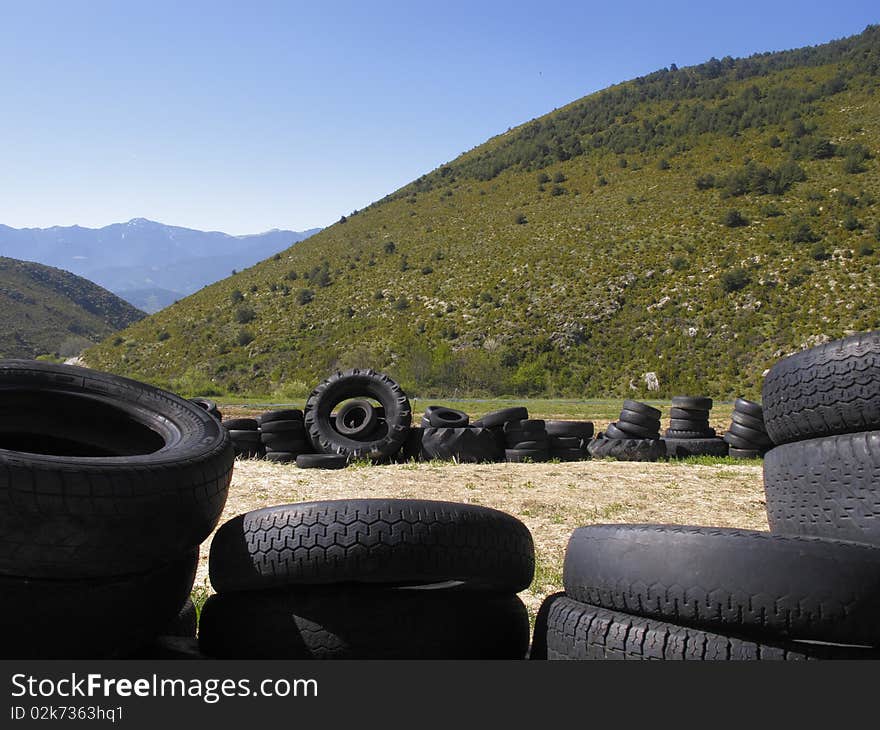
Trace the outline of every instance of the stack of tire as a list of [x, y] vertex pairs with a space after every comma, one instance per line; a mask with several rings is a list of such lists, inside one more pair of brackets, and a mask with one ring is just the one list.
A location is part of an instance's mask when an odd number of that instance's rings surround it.
[[343, 372], [338, 371], [317, 385], [307, 399], [304, 411], [305, 430], [315, 454], [302, 454], [297, 459], [298, 466], [321, 466], [337, 468], [354, 459], [370, 459], [374, 461], [385, 461], [394, 458], [401, 449], [409, 433], [412, 415], [410, 402], [400, 386], [387, 376], [369, 369], [354, 369]]
[[528, 648], [529, 626], [526, 608], [515, 594], [530, 584], [534, 570], [534, 548], [529, 530], [512, 516], [485, 507], [423, 500], [367, 499], [302, 503], [267, 508], [235, 517], [217, 531], [210, 550], [210, 579], [217, 593], [207, 600], [200, 617], [199, 644], [202, 653], [215, 658], [262, 659], [523, 659]]
[[613, 457], [619, 460], [632, 461], [656, 461], [666, 457], [666, 447], [660, 436], [660, 411], [646, 404], [631, 400], [625, 400], [618, 421], [610, 423], [604, 432], [589, 442], [588, 449], [591, 456], [595, 458]]
[[524, 419], [507, 421], [502, 428], [505, 442], [505, 449], [504, 453], [506, 461], [518, 463], [523, 462], [547, 462], [550, 458], [550, 444], [545, 421], [540, 419]]
[[762, 405], [742, 398], [737, 398], [734, 406], [731, 425], [725, 433], [723, 439], [728, 446], [729, 457], [737, 458], [761, 458], [772, 445], [772, 441], [765, 427]]
[[298, 409], [287, 409], [265, 412], [259, 418], [260, 440], [264, 450], [265, 458], [270, 461], [282, 463], [295, 462], [299, 455], [311, 453], [313, 449], [306, 435], [303, 412]]
[[587, 447], [594, 434], [594, 423], [587, 421], [546, 420], [545, 425], [549, 440], [549, 455], [551, 459], [557, 459], [561, 461], [578, 461], [590, 459], [590, 455]]
[[188, 599], [195, 574], [200, 543], [210, 534], [224, 509], [235, 457], [229, 437], [218, 421], [198, 405], [146, 384], [80, 367], [19, 360], [1, 360], [0, 365], [0, 543], [0, 622], [5, 628], [0, 646], [0, 656], [9, 659], [40, 658], [59, 659], [120, 658], [132, 655], [168, 629]]
[[420, 450], [425, 459], [451, 460], [460, 463], [498, 462], [503, 454], [503, 444], [495, 432], [490, 428], [470, 424], [468, 415], [461, 411], [440, 406], [429, 406], [421, 419]]
[[233, 418], [224, 420], [222, 424], [229, 434], [234, 448], [235, 456], [242, 459], [256, 459], [264, 457], [266, 452], [261, 439], [260, 426], [259, 422], [253, 418]]
[[731, 529], [662, 525], [596, 525], [577, 529], [568, 543], [563, 570], [564, 593], [549, 596], [538, 613], [530, 657], [536, 659], [590, 659], [795, 660], [817, 658], [880, 658], [880, 613], [880, 546], [854, 542]]
[[762, 391], [764, 422], [775, 447], [765, 454], [763, 469], [768, 518], [771, 531], [776, 534], [814, 536], [880, 544], [880, 331], [858, 334], [803, 351], [779, 361], [767, 372]]
[[709, 426], [709, 413], [713, 405], [712, 399], [707, 397], [673, 396], [670, 412], [670, 427], [665, 431], [664, 438], [668, 458], [679, 458], [705, 455], [718, 456], [727, 456], [728, 446], [722, 439], [717, 437], [715, 430]]

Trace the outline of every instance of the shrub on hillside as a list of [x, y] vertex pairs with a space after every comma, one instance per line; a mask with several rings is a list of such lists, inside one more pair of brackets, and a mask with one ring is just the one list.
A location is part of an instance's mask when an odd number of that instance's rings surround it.
[[723, 273], [720, 278], [721, 286], [725, 293], [730, 293], [741, 290], [747, 286], [751, 280], [746, 270], [742, 268], [735, 268]]

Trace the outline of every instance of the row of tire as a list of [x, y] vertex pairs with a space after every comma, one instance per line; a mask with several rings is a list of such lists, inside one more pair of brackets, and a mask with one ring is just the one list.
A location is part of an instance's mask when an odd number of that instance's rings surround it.
[[[768, 372], [763, 383], [764, 425], [772, 444], [764, 459], [764, 484], [769, 532], [658, 525], [602, 525], [579, 528], [569, 540], [563, 572], [565, 591], [547, 598], [538, 616], [532, 657], [554, 659], [749, 659], [880, 658], [880, 332], [870, 332], [812, 348], [779, 361]], [[735, 438], [758, 438], [740, 428]], [[759, 433], [749, 420], [733, 421]]]

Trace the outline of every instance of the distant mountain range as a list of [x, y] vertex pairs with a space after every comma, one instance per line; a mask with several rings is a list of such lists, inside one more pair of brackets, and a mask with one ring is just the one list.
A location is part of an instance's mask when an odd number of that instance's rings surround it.
[[115, 295], [89, 281], [65, 271], [39, 264], [0, 257], [0, 358], [18, 357], [29, 358], [45, 355], [64, 358], [75, 356], [85, 347], [147, 316]]
[[235, 236], [220, 232], [207, 232], [164, 224], [141, 218], [96, 229], [77, 226], [16, 229], [0, 224], [0, 255], [36, 262], [66, 270], [95, 282], [145, 311], [154, 312], [220, 279], [269, 257], [310, 236], [321, 229], [302, 231], [273, 230], [258, 234]]

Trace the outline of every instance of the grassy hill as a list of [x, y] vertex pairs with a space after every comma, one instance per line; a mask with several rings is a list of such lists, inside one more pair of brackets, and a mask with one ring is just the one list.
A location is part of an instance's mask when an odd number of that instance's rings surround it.
[[0, 257], [0, 357], [32, 358], [43, 355], [70, 357], [79, 353], [82, 349], [143, 318], [145, 314], [110, 292], [87, 280], [62, 270], [35, 263]]
[[662, 395], [694, 391], [713, 395], [758, 394], [762, 371], [783, 353], [850, 331], [880, 327], [876, 297], [880, 274], [880, 26], [856, 36], [813, 48], [708, 62], [697, 67], [665, 69], [596, 93], [490, 140], [295, 247], [187, 298], [87, 352], [88, 363], [188, 392], [295, 393], [337, 367], [371, 366], [388, 370], [414, 393], [592, 396], [647, 395], [644, 373], [656, 373]]

